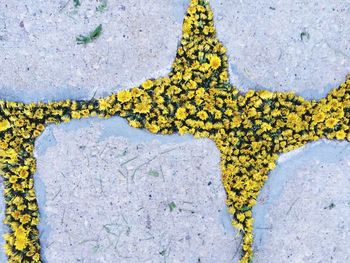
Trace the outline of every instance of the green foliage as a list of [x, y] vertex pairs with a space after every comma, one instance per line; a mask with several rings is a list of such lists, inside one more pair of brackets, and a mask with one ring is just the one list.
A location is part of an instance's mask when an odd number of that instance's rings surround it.
[[77, 7], [81, 5], [81, 4], [80, 0], [73, 0], [74, 7]]
[[170, 211], [171, 212], [176, 208], [176, 204], [173, 202], [172, 202], [168, 204]]
[[108, 9], [107, 5], [107, 1], [105, 0], [106, 1], [102, 1], [102, 3], [98, 6], [96, 7], [96, 11], [98, 12], [102, 12], [101, 13], [107, 10]]
[[76, 38], [77, 44], [83, 44], [85, 45], [92, 42], [92, 41], [96, 39], [101, 35], [102, 31], [102, 26], [101, 24], [86, 36], [82, 35], [80, 35], [77, 37]]
[[148, 175], [155, 177], [159, 177], [159, 172], [155, 170], [152, 170], [148, 172]]

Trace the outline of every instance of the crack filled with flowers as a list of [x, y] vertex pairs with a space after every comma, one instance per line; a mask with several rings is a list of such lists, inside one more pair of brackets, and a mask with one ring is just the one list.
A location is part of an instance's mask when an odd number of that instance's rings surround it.
[[243, 235], [240, 263], [252, 262], [253, 252], [253, 220], [252, 209], [270, 171], [275, 167], [279, 154], [299, 148], [309, 142], [324, 138], [350, 141], [349, 121], [350, 117], [350, 78], [319, 101], [307, 100], [290, 92], [250, 91], [243, 94], [230, 84], [228, 76], [228, 60], [225, 47], [217, 38], [213, 20], [213, 14], [207, 0], [192, 0], [184, 17], [182, 38], [171, 71], [167, 76], [156, 79], [149, 79], [139, 86], [128, 90], [123, 90], [104, 98], [81, 101], [68, 100], [55, 102], [26, 104], [18, 102], [0, 101], [0, 173], [4, 181], [4, 192], [6, 207], [4, 223], [9, 226], [9, 232], [4, 235], [6, 241], [5, 250], [9, 262], [41, 262], [39, 235], [38, 227], [39, 213], [34, 187], [33, 176], [36, 170], [36, 160], [34, 156], [34, 143], [49, 124], [57, 124], [71, 120], [97, 116], [103, 118], [118, 116], [125, 118], [132, 127], [146, 129], [153, 133], [168, 134], [190, 134], [197, 138], [208, 138], [214, 141], [221, 154], [222, 182], [227, 194], [227, 209], [232, 215], [232, 223]]

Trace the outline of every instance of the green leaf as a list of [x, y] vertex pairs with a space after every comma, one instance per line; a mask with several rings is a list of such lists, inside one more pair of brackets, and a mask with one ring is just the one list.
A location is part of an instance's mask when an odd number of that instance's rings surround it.
[[100, 5], [96, 7], [96, 11], [101, 12], [101, 13], [107, 10], [107, 1], [103, 1]]
[[250, 207], [245, 205], [246, 206], [243, 206], [240, 210], [241, 212], [245, 212], [250, 210], [251, 208]]
[[74, 7], [77, 7], [81, 5], [81, 4], [80, 0], [73, 0]]
[[94, 39], [101, 35], [102, 31], [102, 25], [100, 24], [95, 30], [90, 33], [90, 38]]
[[170, 211], [171, 212], [176, 208], [176, 204], [173, 202], [172, 202], [168, 204]]
[[150, 170], [148, 173], [148, 175], [155, 177], [159, 177], [159, 172], [155, 170]]
[[96, 39], [101, 35], [102, 31], [102, 26], [101, 24], [98, 26], [91, 32], [86, 36], [82, 35], [80, 35], [77, 37], [76, 38], [77, 44], [83, 44], [85, 45], [92, 42], [92, 41]]

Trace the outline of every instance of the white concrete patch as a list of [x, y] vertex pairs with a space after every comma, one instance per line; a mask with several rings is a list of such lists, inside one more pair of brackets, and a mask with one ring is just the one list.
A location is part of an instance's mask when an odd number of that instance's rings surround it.
[[[127, 124], [116, 126], [115, 136], [102, 136], [105, 121], [91, 120], [83, 120], [89, 127], [78, 127], [73, 123], [51, 128], [56, 144], [48, 147], [42, 155], [38, 155], [38, 169], [35, 178], [41, 217], [40, 229], [44, 258], [49, 262], [195, 262], [233, 262], [238, 260], [240, 238], [230, 224], [230, 219], [225, 208], [225, 194], [221, 181], [219, 161], [220, 157], [214, 143], [208, 140], [182, 140], [179, 136], [176, 142], [169, 143], [146, 139], [138, 144], [124, 137], [118, 137], [118, 131], [128, 130], [140, 132], [139, 130], [129, 128]], [[45, 140], [38, 139], [37, 145], [45, 144]]]
[[[123, 0], [108, 0], [108, 10], [100, 14], [95, 8], [101, 3], [94, 0], [81, 1], [81, 7], [74, 8], [73, 1], [47, 1], [25, 0], [20, 2], [12, 1], [0, 1], [0, 81], [0, 97], [10, 99], [29, 101], [69, 98], [90, 99], [96, 91], [96, 96], [106, 95], [121, 89], [131, 88], [149, 78], [156, 78], [168, 73], [175, 56], [178, 43], [181, 35], [182, 21], [187, 5], [187, 1], [179, 0], [163, 1], [151, 0], [145, 1]], [[100, 24], [103, 26], [103, 33], [96, 41], [87, 45], [77, 45], [75, 38], [81, 34], [85, 35], [94, 29]]]
[[218, 35], [228, 49], [230, 64], [231, 82], [240, 89], [245, 91], [249, 89], [266, 89], [276, 91], [293, 91], [308, 98], [322, 98], [332, 89], [345, 80], [345, 76], [350, 72], [350, 26], [348, 22], [350, 14], [349, 2], [340, 0], [331, 1], [323, 0], [314, 1], [278, 0], [245, 1], [241, 0], [219, 0], [210, 2], [214, 10]]
[[350, 152], [350, 143], [327, 142], [308, 144], [303, 151], [280, 164], [271, 174], [259, 197], [258, 205], [254, 209], [254, 214], [256, 218], [255, 227], [256, 238], [255, 243], [256, 258], [254, 262], [272, 263], [329, 262], [350, 262], [350, 252], [349, 248], [350, 232], [350, 166], [349, 162]]
[[[0, 97], [29, 101], [68, 98], [88, 99], [95, 93], [99, 96], [138, 85], [147, 78], [158, 77], [167, 73], [175, 56], [177, 44], [181, 36], [181, 28], [183, 16], [188, 4], [187, 0], [146, 1], [122, 0], [108, 0], [108, 11], [100, 13], [95, 10], [99, 3], [92, 0], [83, 1], [80, 7], [74, 9], [72, 1], [42, 1], [26, 0], [20, 2], [6, 1], [0, 2], [0, 59], [2, 67], [0, 69]], [[228, 50], [230, 62], [231, 82], [242, 90], [266, 88], [270, 90], [279, 91], [291, 90], [308, 98], [320, 98], [343, 81], [345, 76], [350, 70], [350, 27], [347, 21], [350, 14], [350, 8], [347, 2], [339, 0], [330, 2], [326, 0], [302, 2], [292, 0], [284, 1], [278, 0], [253, 2], [237, 0], [210, 1], [214, 11], [219, 40], [223, 41]], [[103, 26], [103, 34], [97, 41], [84, 47], [76, 44], [75, 37], [93, 30], [100, 22]]]

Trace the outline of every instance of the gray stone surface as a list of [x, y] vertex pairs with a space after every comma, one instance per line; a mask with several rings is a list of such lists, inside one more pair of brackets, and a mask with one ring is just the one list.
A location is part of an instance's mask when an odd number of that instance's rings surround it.
[[[45, 132], [52, 133], [56, 145], [48, 147], [42, 155], [38, 156], [38, 170], [36, 178], [36, 188], [41, 190], [38, 194], [42, 218], [41, 225], [44, 257], [49, 262], [229, 262], [233, 261], [240, 239], [236, 232], [232, 229], [225, 205], [225, 194], [221, 182], [219, 166], [220, 155], [213, 142], [206, 140], [190, 140], [177, 136], [167, 143], [145, 136], [143, 141], [133, 140], [131, 132], [129, 137], [119, 135], [119, 131], [132, 130], [125, 122], [115, 126], [113, 136], [103, 131], [118, 119], [114, 118], [108, 121], [85, 120], [86, 127], [77, 128], [74, 123], [59, 126]], [[44, 144], [45, 140], [40, 139], [37, 144]]]
[[253, 89], [266, 89], [276, 91], [293, 91], [308, 98], [322, 98], [332, 89], [344, 81], [345, 75], [350, 72], [350, 27], [348, 22], [350, 14], [350, 6], [349, 1], [336, 0], [332, 1], [323, 0], [319, 1], [281, 0], [265, 0], [253, 1], [235, 0], [229, 1], [220, 0], [211, 2], [216, 15], [218, 35], [228, 49], [230, 61], [231, 82], [243, 90]]
[[[44, 1], [26, 0], [21, 2], [15, 1], [0, 1], [0, 59], [2, 66], [0, 70], [0, 97], [30, 101], [69, 98], [77, 98], [84, 99], [91, 98], [96, 91], [96, 97], [112, 93], [119, 89], [132, 87], [151, 77], [157, 77], [167, 74], [171, 66], [181, 34], [182, 19], [187, 6], [187, 1], [180, 0], [164, 1], [151, 0], [142, 2], [129, 0], [108, 0], [108, 10], [102, 13], [95, 10], [102, 1], [91, 1], [80, 0], [82, 6], [75, 8], [72, 0], [53, 1]], [[75, 38], [81, 34], [85, 35], [100, 24], [103, 26], [103, 33], [98, 40], [86, 46], [77, 45]]]
[[[48, 262], [71, 262], [84, 256], [86, 262], [109, 262], [112, 257], [127, 257], [120, 262], [137, 262], [141, 260], [152, 262], [194, 262], [191, 257], [201, 257], [204, 262], [237, 262], [234, 256], [239, 243], [224, 211], [224, 192], [219, 183], [220, 175], [217, 152], [213, 143], [206, 140], [195, 141], [188, 137], [169, 136], [163, 137], [129, 128], [118, 118], [109, 121], [87, 120], [49, 128], [41, 137], [36, 146], [39, 170], [35, 178], [42, 218], [41, 224], [44, 255]], [[188, 0], [139, 1], [108, 0], [108, 11], [101, 13], [94, 11], [99, 2], [83, 0], [80, 7], [74, 9], [72, 1], [24, 1], [0, 1], [0, 98], [27, 101], [73, 98], [86, 99], [107, 94], [125, 88], [130, 88], [148, 78], [166, 74], [170, 68], [181, 33], [181, 24]], [[320, 98], [341, 82], [350, 70], [350, 25], [347, 21], [350, 16], [350, 5], [348, 1], [257, 1], [212, 1], [219, 37], [228, 49], [232, 82], [242, 90], [266, 88], [272, 90], [292, 90], [308, 98]], [[281, 157], [278, 165], [259, 198], [259, 203], [254, 210], [256, 221], [255, 262], [348, 262], [350, 255], [347, 244], [349, 237], [349, 152], [347, 144], [318, 142]], [[101, 23], [104, 31], [100, 38], [85, 47], [75, 43], [75, 36], [85, 34]], [[137, 172], [129, 185], [119, 171], [131, 173], [139, 164], [172, 147], [177, 149], [155, 159]], [[151, 170], [158, 170], [162, 164], [165, 177], [148, 175]], [[121, 167], [121, 163], [133, 154], [139, 158]], [[175, 202], [177, 206], [173, 212], [169, 211], [168, 202]], [[186, 200], [192, 200], [193, 206], [184, 206]], [[154, 240], [137, 240], [150, 238], [147, 232], [154, 236]], [[183, 209], [196, 209], [193, 215]], [[106, 225], [118, 223], [119, 229]], [[117, 244], [117, 250], [108, 246]], [[0, 262], [6, 262], [1, 253]], [[125, 148], [130, 150], [123, 156]], [[187, 231], [190, 239], [186, 241]]]
[[256, 262], [266, 262], [273, 263], [288, 262], [292, 263], [307, 262], [350, 262], [349, 240], [350, 236], [350, 144], [345, 142], [320, 141], [315, 143], [309, 144], [302, 149], [280, 156], [277, 168], [272, 172], [268, 181], [259, 197], [258, 204], [253, 211], [257, 218], [255, 225], [255, 240]]

